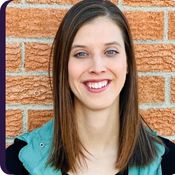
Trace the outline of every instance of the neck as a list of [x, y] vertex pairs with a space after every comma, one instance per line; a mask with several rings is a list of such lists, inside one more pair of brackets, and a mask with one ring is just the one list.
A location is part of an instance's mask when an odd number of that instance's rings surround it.
[[75, 113], [77, 118], [78, 126], [78, 132], [82, 143], [90, 154], [94, 155], [98, 155], [96, 156], [107, 154], [112, 154], [117, 153], [118, 144], [119, 130], [119, 110], [120, 109], [116, 108], [116, 104], [109, 108], [103, 109], [96, 111], [89, 109], [79, 103], [75, 103]]

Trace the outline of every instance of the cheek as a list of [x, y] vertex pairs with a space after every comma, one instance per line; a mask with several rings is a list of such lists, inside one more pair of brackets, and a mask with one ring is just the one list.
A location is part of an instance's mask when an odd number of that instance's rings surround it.
[[78, 62], [73, 61], [69, 61], [68, 66], [68, 73], [69, 83], [75, 82], [76, 81], [80, 81], [81, 76], [83, 73], [83, 68], [84, 70], [83, 65], [76, 63]]
[[81, 93], [80, 90], [82, 79], [82, 78], [84, 74], [83, 74], [85, 69], [82, 64], [78, 63], [75, 61], [69, 61], [68, 66], [68, 79], [70, 88], [74, 95], [76, 96]]
[[111, 68], [111, 70], [118, 76], [116, 77], [121, 77], [119, 76], [124, 75], [127, 73], [127, 63], [124, 61], [117, 61], [116, 63], [112, 64], [111, 65], [112, 70]]
[[119, 66], [119, 70], [125, 74], [127, 73], [127, 58], [125, 52], [124, 52], [122, 57], [121, 57]]
[[70, 86], [71, 88], [72, 84], [72, 83], [76, 77], [76, 65], [75, 65], [70, 61], [69, 60], [68, 67], [68, 78]]
[[120, 71], [124, 73], [125, 74], [127, 74], [127, 64], [122, 64], [120, 68]]

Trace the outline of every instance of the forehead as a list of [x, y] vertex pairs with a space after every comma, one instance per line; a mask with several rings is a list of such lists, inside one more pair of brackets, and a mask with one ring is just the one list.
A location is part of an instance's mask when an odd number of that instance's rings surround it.
[[91, 43], [93, 42], [97, 43], [98, 42], [111, 42], [111, 40], [115, 40], [122, 43], [123, 41], [122, 33], [119, 27], [116, 22], [105, 16], [106, 17], [97, 17], [81, 26], [74, 38], [73, 44], [79, 42]]

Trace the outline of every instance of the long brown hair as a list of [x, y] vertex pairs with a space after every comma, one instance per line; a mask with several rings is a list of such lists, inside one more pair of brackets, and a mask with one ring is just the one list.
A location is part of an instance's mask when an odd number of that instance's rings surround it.
[[132, 166], [133, 165], [143, 166], [150, 163], [156, 155], [156, 148], [152, 140], [159, 141], [144, 127], [142, 118], [139, 114], [138, 107], [137, 75], [133, 43], [129, 26], [125, 17], [118, 7], [109, 1], [105, 0], [85, 0], [76, 4], [67, 12], [60, 25], [54, 40], [53, 47], [53, 89], [54, 111], [54, 131], [53, 142], [49, 162], [50, 165], [56, 169], [61, 169], [66, 172], [69, 170], [76, 172], [78, 166], [81, 165], [81, 159], [85, 160], [85, 156], [83, 153], [84, 146], [82, 145], [78, 135], [76, 119], [74, 115], [74, 96], [70, 89], [68, 81], [68, 65], [70, 50], [75, 36], [78, 30], [86, 23], [99, 16], [107, 16], [108, 18], [113, 20], [122, 32], [123, 40], [124, 40], [127, 57], [128, 72], [124, 86], [120, 94], [120, 101], [119, 105], [120, 115], [120, 125], [118, 158], [116, 156], [116, 168], [123, 169], [128, 165]]

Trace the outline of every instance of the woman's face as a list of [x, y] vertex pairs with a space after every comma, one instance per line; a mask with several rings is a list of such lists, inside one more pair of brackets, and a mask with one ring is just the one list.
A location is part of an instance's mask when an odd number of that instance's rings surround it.
[[119, 95], [124, 85], [126, 77], [127, 71], [127, 60], [125, 50], [124, 42], [121, 31], [117, 25], [113, 21], [106, 17], [98, 17], [88, 23], [84, 24], [78, 31], [74, 39], [71, 50], [69, 58], [68, 66], [68, 70], [69, 84], [72, 91], [75, 96], [75, 101], [80, 104], [80, 105], [89, 109], [96, 110], [107, 108], [118, 105], [119, 103]]

